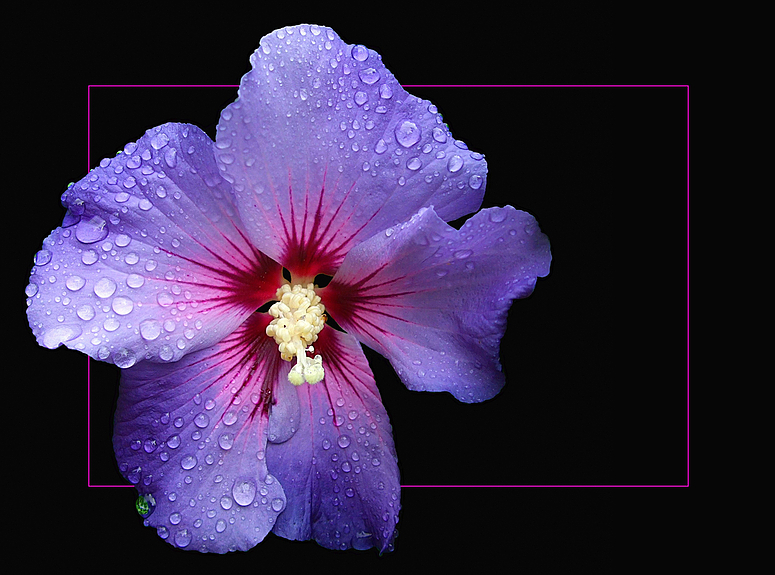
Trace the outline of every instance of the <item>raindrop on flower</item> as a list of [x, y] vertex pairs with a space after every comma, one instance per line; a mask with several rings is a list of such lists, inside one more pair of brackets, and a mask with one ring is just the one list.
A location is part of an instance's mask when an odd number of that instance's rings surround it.
[[37, 252], [34, 258], [35, 265], [44, 265], [50, 262], [52, 257], [52, 253], [48, 250], [43, 249]]
[[373, 68], [365, 68], [367, 69], [360, 70], [358, 74], [361, 81], [368, 85], [372, 85], [381, 79], [377, 70]]
[[103, 240], [108, 234], [107, 222], [98, 216], [94, 216], [88, 220], [82, 220], [76, 225], [75, 236], [81, 243], [88, 244]]
[[449, 158], [447, 165], [448, 170], [453, 173], [459, 171], [462, 167], [464, 163], [463, 159], [458, 155], [454, 155]]
[[397, 141], [404, 147], [409, 148], [418, 142], [421, 137], [421, 129], [413, 122], [406, 120], [395, 127], [395, 133]]
[[77, 291], [81, 289], [85, 285], [85, 281], [81, 276], [74, 275], [67, 278], [65, 284], [68, 289], [72, 291]]
[[251, 504], [255, 498], [257, 491], [256, 482], [250, 478], [240, 478], [236, 480], [232, 489], [232, 495], [236, 503], [241, 506], [247, 506]]

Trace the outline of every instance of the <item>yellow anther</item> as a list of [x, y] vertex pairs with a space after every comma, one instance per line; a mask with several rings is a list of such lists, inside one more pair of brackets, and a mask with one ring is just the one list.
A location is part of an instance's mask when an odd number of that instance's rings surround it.
[[291, 286], [285, 283], [276, 293], [278, 301], [270, 307], [269, 312], [274, 318], [266, 328], [267, 335], [275, 339], [282, 359], [291, 362], [295, 357], [297, 361], [288, 375], [289, 381], [296, 386], [306, 382], [312, 384], [319, 382], [324, 378], [324, 372], [321, 355], [316, 355], [314, 359], [307, 357], [307, 352], [313, 352], [312, 344], [317, 340], [319, 333], [326, 324], [325, 308], [321, 302], [321, 298], [315, 293], [313, 284]]

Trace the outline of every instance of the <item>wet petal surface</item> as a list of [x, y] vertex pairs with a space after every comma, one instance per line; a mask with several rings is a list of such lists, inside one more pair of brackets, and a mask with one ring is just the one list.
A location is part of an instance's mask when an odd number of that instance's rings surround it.
[[262, 540], [275, 524], [277, 517], [286, 507], [286, 497], [277, 478], [266, 470], [266, 438], [282, 439], [291, 434], [298, 409], [293, 397], [284, 398], [283, 424], [271, 429], [268, 420], [277, 380], [287, 378], [287, 370], [263, 332], [268, 322], [268, 315], [256, 314], [228, 338], [212, 348], [187, 355], [177, 363], [159, 365], [146, 362], [123, 372], [115, 422], [114, 446], [120, 471], [150, 503], [146, 524], [156, 528], [159, 535], [177, 547], [222, 553], [235, 550], [247, 550]]
[[251, 61], [253, 70], [242, 78], [238, 100], [223, 111], [216, 136], [216, 154], [225, 178], [233, 183], [244, 223], [255, 246], [299, 275], [313, 277], [318, 273], [333, 274], [348, 250], [374, 233], [406, 220], [422, 206], [433, 205], [441, 218], [450, 221], [479, 209], [484, 192], [487, 167], [482, 155], [468, 150], [465, 144], [454, 139], [433, 104], [408, 94], [382, 63], [380, 55], [360, 45], [347, 45], [331, 29], [305, 25], [279, 30], [263, 38]]
[[281, 267], [255, 250], [244, 237], [229, 185], [221, 178], [214, 161], [211, 140], [195, 126], [168, 124], [149, 130], [139, 141], [127, 145], [119, 156], [105, 160], [80, 181], [69, 187], [62, 199], [68, 211], [62, 226], [52, 232], [36, 256], [27, 292], [29, 321], [39, 343], [51, 349], [61, 344], [127, 368], [144, 359], [164, 362], [177, 360], [186, 353], [212, 345], [234, 330], [251, 312], [273, 296], [281, 277]]
[[314, 539], [324, 547], [338, 549], [375, 547], [381, 552], [391, 549], [400, 506], [400, 483], [390, 425], [365, 356], [353, 337], [328, 328], [322, 332], [315, 349], [325, 357], [326, 378], [315, 385], [302, 385], [297, 388], [301, 415], [297, 432], [286, 443], [269, 443], [267, 451], [268, 468], [283, 484], [288, 500], [288, 508], [278, 519], [274, 533], [290, 539]]
[[508, 206], [483, 210], [469, 219], [459, 231], [446, 224], [430, 209], [423, 209], [409, 222], [389, 229], [354, 248], [348, 255], [331, 283], [320, 294], [332, 316], [347, 331], [389, 359], [404, 383], [412, 390], [448, 391], [463, 402], [477, 402], [493, 397], [505, 384], [499, 361], [499, 344], [505, 330], [507, 314], [513, 299], [529, 296], [538, 278], [548, 274], [551, 257], [548, 239], [541, 233], [533, 216]]

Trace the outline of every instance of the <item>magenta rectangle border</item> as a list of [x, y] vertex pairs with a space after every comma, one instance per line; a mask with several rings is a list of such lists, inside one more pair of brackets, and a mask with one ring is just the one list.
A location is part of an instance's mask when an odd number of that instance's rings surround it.
[[[405, 84], [403, 88], [685, 88], [687, 121], [686, 126], [686, 254], [686, 397], [687, 401], [686, 422], [686, 484], [661, 484], [584, 485], [547, 484], [533, 485], [525, 484], [503, 485], [401, 485], [402, 488], [483, 488], [576, 487], [689, 487], [690, 456], [689, 451], [689, 294], [689, 140], [689, 85], [588, 84], [570, 85], [558, 84], [536, 85], [504, 84]], [[238, 85], [228, 84], [96, 84], [87, 86], [87, 172], [91, 170], [91, 88], [238, 88]], [[87, 486], [91, 488], [104, 487], [134, 487], [134, 485], [92, 485], [90, 472], [91, 458], [90, 439], [91, 429], [90, 406], [90, 359], [87, 355]]]

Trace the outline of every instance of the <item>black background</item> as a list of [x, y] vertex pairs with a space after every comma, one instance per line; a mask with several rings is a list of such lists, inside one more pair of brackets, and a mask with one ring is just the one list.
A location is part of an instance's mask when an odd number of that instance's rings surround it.
[[218, 557], [173, 549], [144, 526], [134, 509], [134, 488], [87, 487], [87, 437], [91, 448], [91, 484], [124, 484], [112, 456], [111, 429], [119, 370], [91, 360], [91, 396], [86, 397], [87, 359], [76, 351], [40, 349], [26, 326], [21, 295], [14, 313], [23, 361], [28, 367], [26, 398], [38, 424], [31, 430], [27, 455], [46, 507], [27, 510], [37, 529], [50, 534], [34, 544], [55, 551], [71, 564], [89, 564], [90, 550], [105, 549], [119, 563], [226, 569], [241, 566], [281, 568], [394, 569], [439, 567], [445, 562], [475, 569], [506, 560], [531, 572], [550, 572], [558, 565], [618, 570], [683, 552], [679, 526], [690, 505], [687, 468], [687, 92], [691, 62], [676, 23], [635, 34], [626, 20], [613, 26], [589, 27], [602, 15], [583, 9], [458, 18], [449, 21], [367, 17], [354, 22], [324, 12], [270, 16], [257, 7], [184, 22], [178, 13], [155, 14], [139, 21], [85, 16], [78, 25], [39, 35], [42, 49], [28, 66], [20, 93], [21, 122], [36, 144], [25, 148], [30, 160], [20, 197], [35, 216], [25, 218], [15, 250], [23, 262], [13, 280], [18, 295], [23, 291], [35, 251], [64, 215], [58, 196], [104, 157], [110, 157], [149, 128], [168, 121], [196, 123], [213, 137], [220, 110], [236, 98], [236, 88], [86, 88], [98, 84], [237, 84], [262, 36], [283, 25], [309, 22], [332, 26], [347, 43], [361, 43], [380, 52], [386, 65], [403, 84], [677, 84], [674, 88], [590, 87], [407, 88], [437, 105], [455, 136], [486, 155], [489, 171], [484, 207], [509, 204], [533, 214], [552, 243], [552, 270], [529, 298], [514, 303], [500, 351], [508, 385], [497, 398], [479, 405], [460, 404], [447, 394], [410, 393], [400, 383], [385, 359], [366, 350], [393, 426], [403, 485], [620, 485], [672, 487], [405, 487], [396, 550], [390, 554], [328, 551], [311, 542], [290, 542], [271, 535], [253, 551]]

